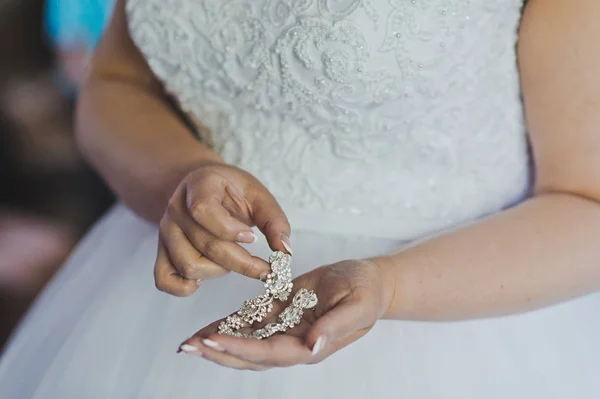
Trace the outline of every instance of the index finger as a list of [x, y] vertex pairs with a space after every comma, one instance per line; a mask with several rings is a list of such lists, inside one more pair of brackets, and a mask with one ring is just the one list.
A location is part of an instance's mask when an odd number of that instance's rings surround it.
[[249, 199], [252, 206], [252, 219], [254, 223], [266, 238], [271, 249], [286, 252], [292, 255], [292, 252], [289, 240], [291, 229], [289, 222], [285, 213], [275, 198], [264, 186], [257, 184], [256, 188], [251, 194]]

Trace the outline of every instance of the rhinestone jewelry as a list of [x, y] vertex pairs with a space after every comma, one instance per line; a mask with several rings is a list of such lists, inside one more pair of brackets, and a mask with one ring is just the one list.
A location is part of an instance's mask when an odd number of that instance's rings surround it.
[[225, 335], [231, 335], [236, 337], [258, 339], [258, 340], [265, 339], [279, 332], [285, 332], [297, 326], [301, 321], [305, 310], [314, 308], [318, 302], [318, 298], [314, 291], [302, 288], [296, 293], [290, 305], [279, 314], [276, 322], [270, 323], [262, 328], [256, 330], [250, 334], [241, 333], [235, 329], [226, 327], [219, 327], [219, 333]]
[[279, 315], [276, 323], [270, 323], [260, 329], [255, 330], [249, 337], [257, 339], [264, 339], [269, 337], [278, 332], [284, 332], [297, 326], [301, 321], [305, 310], [314, 308], [317, 305], [318, 301], [317, 295], [312, 291], [302, 288], [295, 295], [290, 306], [285, 309]]
[[271, 295], [275, 298], [283, 301], [287, 300], [292, 290], [293, 285], [291, 277], [291, 256], [280, 251], [273, 252], [269, 259], [269, 264], [270, 262], [272, 272], [267, 275], [265, 285], [266, 291], [266, 295]]
[[249, 327], [255, 322], [261, 322], [272, 309], [274, 299], [286, 301], [291, 293], [293, 286], [291, 274], [291, 256], [280, 251], [275, 251], [268, 257], [272, 272], [267, 275], [265, 284], [266, 292], [250, 300], [244, 301], [238, 312], [229, 316], [219, 324], [218, 333], [222, 335], [227, 335], [244, 338], [265, 339], [279, 332], [284, 332], [296, 326], [300, 323], [305, 309], [310, 309], [315, 307], [318, 301], [317, 296], [314, 292], [301, 288], [294, 296], [291, 304], [278, 315], [277, 322], [270, 323], [250, 334], [245, 334], [238, 331], [242, 328]]
[[255, 322], [261, 322], [273, 308], [272, 302], [276, 299], [284, 301], [288, 299], [293, 286], [291, 274], [291, 256], [280, 251], [276, 251], [269, 256], [269, 263], [271, 267], [271, 272], [267, 275], [265, 284], [266, 292], [258, 296], [253, 299], [244, 301], [237, 313], [226, 318], [219, 326], [219, 334], [236, 335], [235, 332], [244, 327], [250, 326]]
[[251, 325], [256, 321], [258, 322], [262, 321], [265, 316], [272, 310], [272, 304], [274, 297], [267, 294], [262, 294], [251, 300], [244, 301], [240, 309], [237, 313], [241, 318], [244, 323]]

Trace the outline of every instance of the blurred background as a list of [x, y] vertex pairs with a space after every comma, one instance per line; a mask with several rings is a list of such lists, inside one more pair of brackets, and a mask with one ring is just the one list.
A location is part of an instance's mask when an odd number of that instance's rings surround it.
[[72, 115], [79, 85], [85, 75], [88, 60], [110, 16], [114, 0], [0, 0], [0, 351], [13, 329], [39, 292], [58, 270], [79, 239], [113, 202], [112, 194], [80, 156], [74, 141]]

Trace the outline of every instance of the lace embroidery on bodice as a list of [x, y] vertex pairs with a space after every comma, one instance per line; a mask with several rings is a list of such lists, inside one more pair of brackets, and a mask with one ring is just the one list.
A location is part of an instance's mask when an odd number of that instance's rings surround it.
[[152, 68], [184, 111], [211, 131], [201, 138], [214, 147], [226, 160], [254, 174], [275, 194], [290, 217], [292, 227], [410, 239], [492, 213], [524, 197], [528, 188], [528, 161], [515, 54], [515, 45], [522, 1], [518, 0], [131, 0], [127, 4], [131, 35]]

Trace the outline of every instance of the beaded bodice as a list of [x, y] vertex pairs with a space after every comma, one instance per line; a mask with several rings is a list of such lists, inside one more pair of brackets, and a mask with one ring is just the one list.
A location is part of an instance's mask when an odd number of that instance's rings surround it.
[[522, 0], [129, 0], [127, 5], [131, 35], [152, 68], [191, 119], [201, 122], [211, 132], [200, 137], [230, 162], [254, 174], [277, 196], [294, 228], [410, 239], [495, 212], [525, 196], [528, 188], [528, 160], [515, 53], [515, 47]]

